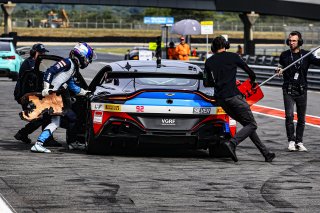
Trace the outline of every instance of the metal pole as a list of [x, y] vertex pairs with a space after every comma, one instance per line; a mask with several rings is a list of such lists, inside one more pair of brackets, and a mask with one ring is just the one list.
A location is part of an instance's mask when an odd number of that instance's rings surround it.
[[[318, 49], [320, 48], [320, 46], [317, 47], [302, 57], [293, 62], [289, 65], [283, 69], [283, 72], [288, 69], [295, 64], [301, 60], [302, 60], [306, 57], [314, 52]], [[274, 75], [269, 78], [258, 85], [260, 87], [272, 79], [279, 74], [277, 73], [274, 74]]]
[[206, 53], [207, 51], [206, 58], [208, 55], [208, 33], [206, 36], [206, 44], [207, 42], [206, 49]]
[[165, 55], [166, 57], [164, 58], [168, 59], [168, 53], [167, 55], [168, 51], [168, 27], [169, 26], [165, 25], [166, 33], [166, 39], [165, 43], [166, 41], [166, 45], [165, 48], [166, 50], [165, 53], [166, 51]]

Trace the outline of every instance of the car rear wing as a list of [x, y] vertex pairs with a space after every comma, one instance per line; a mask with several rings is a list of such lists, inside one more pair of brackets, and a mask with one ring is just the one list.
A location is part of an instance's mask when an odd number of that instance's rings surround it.
[[204, 78], [203, 73], [201, 72], [194, 74], [178, 73], [174, 73], [146, 72], [138, 72], [120, 71], [110, 71], [106, 72], [106, 79], [121, 78], [175, 78], [190, 79], [203, 80]]
[[0, 37], [0, 41], [13, 41], [13, 38], [9, 37]]

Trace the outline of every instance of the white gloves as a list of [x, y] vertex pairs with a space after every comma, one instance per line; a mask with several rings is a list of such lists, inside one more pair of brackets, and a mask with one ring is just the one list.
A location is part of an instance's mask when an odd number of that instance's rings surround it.
[[43, 88], [44, 88], [42, 91], [42, 96], [44, 96], [44, 97], [49, 95], [49, 92], [53, 90], [49, 89], [50, 88], [50, 84], [48, 82], [44, 82], [43, 84]]
[[77, 95], [81, 96], [85, 96], [86, 94], [92, 92], [88, 90], [83, 90], [85, 89], [81, 88], [79, 93]]

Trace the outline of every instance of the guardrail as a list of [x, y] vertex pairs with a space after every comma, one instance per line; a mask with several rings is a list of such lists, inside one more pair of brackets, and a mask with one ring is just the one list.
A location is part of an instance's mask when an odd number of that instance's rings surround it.
[[[276, 68], [275, 66], [269, 66], [253, 65], [249, 65], [249, 66], [256, 74], [256, 80], [259, 84], [273, 75]], [[314, 90], [320, 90], [320, 69], [309, 69], [307, 78], [308, 82], [308, 88]], [[279, 77], [275, 77], [267, 83], [265, 85], [282, 86], [283, 80], [283, 79]], [[248, 76], [242, 69], [238, 69], [237, 75], [237, 79], [241, 80], [241, 81], [245, 80], [249, 77]], [[188, 62], [194, 64], [198, 66], [203, 70], [204, 68], [204, 62], [200, 61], [192, 61]]]

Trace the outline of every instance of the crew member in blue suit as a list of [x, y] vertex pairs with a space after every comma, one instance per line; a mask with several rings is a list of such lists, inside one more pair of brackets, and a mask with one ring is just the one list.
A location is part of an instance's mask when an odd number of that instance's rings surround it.
[[[76, 70], [86, 68], [92, 61], [94, 55], [94, 51], [88, 44], [84, 43], [78, 43], [70, 52], [69, 58], [66, 58], [54, 64], [54, 65], [47, 69], [44, 75], [44, 86], [42, 92], [42, 96], [48, 96], [50, 91], [56, 91], [65, 85], [71, 91], [78, 95], [86, 95], [89, 91], [79, 87], [75, 82], [74, 77]], [[31, 151], [35, 152], [46, 153], [50, 153], [51, 151], [43, 146], [43, 144], [47, 138], [51, 136], [56, 129], [60, 126], [61, 116], [52, 116], [50, 124], [45, 127], [43, 131], [38, 138], [36, 143], [32, 146]], [[71, 110], [69, 110], [64, 114], [63, 119], [66, 119], [69, 125], [68, 129], [74, 133], [76, 121], [76, 114]], [[71, 134], [72, 137], [67, 137], [67, 143], [69, 149], [84, 149], [84, 144], [80, 144], [76, 139], [75, 134]]]

